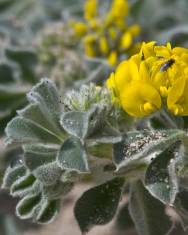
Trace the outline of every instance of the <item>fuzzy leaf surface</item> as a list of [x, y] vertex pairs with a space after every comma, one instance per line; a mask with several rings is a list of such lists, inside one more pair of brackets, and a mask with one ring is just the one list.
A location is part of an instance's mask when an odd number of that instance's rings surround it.
[[42, 79], [40, 83], [33, 87], [31, 91], [29, 92], [28, 97], [30, 104], [23, 109], [18, 112], [19, 116], [15, 117], [7, 126], [6, 130], [7, 138], [8, 143], [14, 142], [25, 143], [58, 143], [62, 141], [63, 131], [59, 123], [59, 119], [61, 114], [61, 107], [59, 103], [59, 97], [58, 92], [54, 84], [50, 80], [46, 79]]
[[64, 113], [61, 119], [61, 123], [64, 129], [70, 134], [77, 137], [82, 139], [87, 135], [88, 129], [88, 116], [86, 112], [72, 111]]
[[185, 137], [185, 132], [184, 132], [180, 130], [173, 130], [155, 131], [146, 130], [142, 131], [137, 131], [129, 132], [124, 136], [122, 141], [118, 143], [114, 144], [114, 151], [113, 155], [114, 161], [117, 167], [117, 172], [124, 172], [127, 168], [128, 167], [134, 166], [140, 164], [140, 162], [143, 162], [154, 153], [163, 151], [165, 149], [172, 144], [178, 141], [179, 140], [183, 140]]
[[139, 181], [137, 182], [132, 184], [131, 187], [131, 193], [130, 197], [129, 208], [130, 214], [133, 220], [139, 235], [162, 235], [166, 234], [169, 230], [171, 226], [171, 223], [169, 219], [165, 213], [165, 206], [159, 201], [153, 197], [151, 195], [144, 187], [142, 183]]
[[111, 221], [116, 212], [121, 195], [122, 189], [124, 183], [124, 179], [122, 178], [115, 178], [115, 179], [93, 188], [87, 191], [80, 197], [76, 203], [75, 209], [74, 210], [75, 216], [82, 232], [84, 234], [90, 230], [94, 225], [102, 225], [107, 223]]
[[61, 148], [58, 154], [57, 159], [59, 166], [63, 169], [67, 169], [80, 172], [81, 173], [85, 173], [89, 172], [88, 162], [87, 159], [87, 155], [84, 147], [78, 138], [72, 137], [71, 137], [66, 140], [65, 141], [61, 147]]
[[50, 145], [52, 146], [46, 145], [41, 145], [37, 144], [35, 145], [24, 145], [24, 162], [27, 167], [32, 171], [41, 166], [45, 164], [51, 163], [51, 162], [55, 161], [57, 153], [57, 149], [56, 146]]
[[175, 143], [168, 148], [157, 156], [151, 163], [148, 167], [146, 171], [145, 178], [145, 183], [146, 187], [152, 195], [165, 204], [173, 204], [179, 189], [178, 188], [178, 183], [176, 173], [176, 167], [175, 163], [176, 159], [175, 159], [180, 143]]

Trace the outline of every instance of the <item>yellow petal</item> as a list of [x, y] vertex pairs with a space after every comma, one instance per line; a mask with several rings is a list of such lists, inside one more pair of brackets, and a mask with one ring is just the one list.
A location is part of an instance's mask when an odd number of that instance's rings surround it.
[[133, 41], [132, 36], [130, 32], [125, 32], [122, 36], [120, 45], [121, 49], [128, 49], [131, 45]]
[[144, 59], [145, 59], [151, 56], [155, 56], [154, 49], [154, 47], [156, 43], [157, 42], [153, 41], [148, 43], [143, 42], [142, 47], [141, 45], [141, 49], [140, 53], [142, 57], [143, 55]]
[[111, 8], [110, 13], [113, 17], [117, 18], [121, 17], [121, 18], [126, 16], [128, 12], [129, 8], [127, 0], [113, 0], [113, 2]]
[[80, 37], [86, 34], [87, 30], [87, 26], [82, 22], [77, 22], [73, 24], [73, 28], [76, 34], [76, 36], [79, 36]]
[[107, 79], [106, 84], [107, 87], [111, 92], [113, 104], [114, 102], [116, 105], [120, 105], [118, 104], [120, 103], [119, 96], [115, 82], [115, 74], [113, 73], [111, 73], [110, 77]]
[[168, 109], [176, 115], [185, 116], [187, 116], [188, 114], [188, 78], [186, 77], [185, 77], [177, 80], [176, 82], [169, 91], [167, 102]]
[[136, 117], [142, 117], [146, 116], [159, 109], [160, 109], [161, 105], [161, 98], [159, 94], [156, 89], [152, 86], [150, 84], [138, 81], [133, 81], [129, 86], [124, 89], [124, 92], [121, 92], [120, 95], [121, 104], [124, 110], [129, 114]]
[[151, 82], [150, 77], [149, 70], [148, 69], [145, 61], [142, 61], [140, 65], [139, 72], [140, 76], [142, 80], [143, 81], [147, 82]]
[[103, 38], [102, 36], [99, 40], [99, 45], [101, 53], [105, 55], [106, 54], [108, 53], [109, 49], [107, 38], [103, 36]]
[[183, 95], [186, 81], [184, 77], [177, 79], [176, 81], [173, 85], [169, 90], [167, 100], [167, 105], [170, 110], [171, 110], [172, 107], [177, 103], [178, 103], [178, 102], [182, 96]]
[[113, 66], [115, 66], [117, 63], [117, 58], [118, 60], [116, 51], [112, 51], [109, 56], [108, 59], [107, 58], [109, 64]]
[[86, 2], [84, 6], [84, 16], [86, 20], [88, 20], [92, 19], [97, 16], [98, 12], [97, 11], [97, 0], [86, 0]]
[[117, 88], [121, 93], [121, 90], [128, 86], [133, 79], [138, 80], [139, 80], [140, 77], [138, 71], [138, 67], [134, 61], [130, 60], [126, 61], [123, 61], [117, 68], [115, 74], [115, 80]]
[[131, 25], [128, 30], [132, 35], [134, 37], [135, 37], [139, 35], [141, 31], [141, 27], [137, 24], [133, 24], [135, 25]]

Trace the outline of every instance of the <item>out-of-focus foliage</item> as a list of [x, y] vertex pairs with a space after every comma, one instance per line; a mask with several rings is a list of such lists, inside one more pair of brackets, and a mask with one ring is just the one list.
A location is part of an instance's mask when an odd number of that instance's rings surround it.
[[188, 38], [188, 30], [187, 26], [188, 18], [188, 0], [156, 0], [158, 1], [152, 0], [132, 0], [133, 4], [132, 11], [132, 17], [140, 23], [143, 30], [143, 40], [146, 41], [156, 40], [157, 42], [162, 43], [171, 42], [173, 46], [187, 46]]
[[2, 53], [3, 54], [0, 61], [0, 78], [1, 76], [0, 85], [0, 121], [1, 123], [0, 128], [0, 132], [3, 132], [7, 122], [12, 115], [15, 115], [15, 110], [20, 107], [24, 105], [26, 101], [25, 94], [36, 81], [38, 80], [36, 74], [36, 67], [38, 59], [33, 49], [28, 49], [13, 47], [5, 47]]
[[[47, 22], [61, 19], [62, 13], [64, 11], [71, 10], [71, 9], [75, 3], [74, 1], [58, 0], [54, 2], [50, 0], [0, 0], [0, 32], [4, 33], [9, 36], [15, 41], [19, 43], [31, 43], [36, 35], [36, 33], [40, 29], [45, 26]], [[77, 0], [76, 5], [80, 3], [82, 1]]]

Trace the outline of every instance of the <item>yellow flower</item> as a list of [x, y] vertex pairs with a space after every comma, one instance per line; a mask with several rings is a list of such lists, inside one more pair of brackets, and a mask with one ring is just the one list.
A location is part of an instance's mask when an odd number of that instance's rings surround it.
[[90, 57], [95, 57], [96, 55], [95, 51], [93, 46], [88, 44], [89, 45], [85, 45], [85, 54]]
[[115, 66], [121, 59], [131, 55], [138, 50], [139, 45], [136, 41], [136, 37], [140, 34], [140, 29], [139, 25], [135, 24], [131, 25], [127, 25], [126, 20], [129, 10], [128, 0], [112, 0], [111, 5], [107, 12], [100, 12], [98, 9], [98, 0], [85, 0], [84, 11], [84, 17], [83, 22], [77, 22], [72, 25], [73, 31], [73, 36], [74, 42], [82, 42], [83, 47], [87, 56], [94, 57], [102, 58], [106, 60], [110, 65]]
[[108, 59], [109, 64], [113, 66], [117, 64], [117, 55], [116, 51], [112, 51], [109, 56]]
[[92, 19], [89, 21], [88, 22], [89, 29], [90, 28], [93, 30], [98, 30], [96, 29], [100, 28], [100, 23], [98, 18], [94, 18]]
[[169, 90], [167, 101], [167, 103], [169, 110], [175, 114], [175, 115], [186, 116], [188, 115], [188, 77], [184, 77], [177, 79], [173, 85]]
[[108, 42], [106, 37], [102, 36], [99, 40], [99, 44], [100, 50], [104, 55], [108, 53], [109, 49]]
[[126, 0], [113, 0], [113, 1], [110, 12], [109, 11], [109, 16], [114, 19], [117, 19], [126, 17], [128, 13], [129, 8], [128, 3]]
[[95, 44], [97, 39], [97, 35], [95, 34], [90, 34], [86, 36], [85, 36], [83, 40], [84, 44], [85, 52], [86, 55], [90, 57], [95, 57], [96, 55], [95, 48]]
[[118, 35], [118, 31], [117, 28], [111, 27], [108, 29], [108, 32], [110, 39], [115, 40], [116, 39]]
[[183, 48], [175, 47], [177, 48], [172, 48], [169, 42], [166, 46], [157, 46], [155, 42], [150, 42], [148, 43], [143, 43], [139, 53], [138, 53], [127, 60], [122, 62], [117, 68], [113, 76], [111, 76], [107, 81], [107, 87], [111, 90], [113, 90], [113, 100], [115, 99], [126, 112], [131, 115], [140, 118], [148, 115], [160, 109], [162, 105], [175, 115], [183, 116], [188, 115], [188, 50]]
[[72, 25], [74, 32], [75, 30], [76, 36], [80, 37], [85, 35], [87, 32], [87, 27], [85, 23], [81, 22], [76, 22]]
[[119, 98], [119, 102], [123, 108], [128, 113], [133, 116], [138, 117], [142, 117], [147, 115], [160, 108], [161, 104], [161, 98], [159, 93], [155, 87], [150, 84], [149, 77], [149, 73], [144, 62], [140, 63], [140, 67], [135, 63], [134, 58], [127, 61], [122, 62], [118, 67], [113, 77], [111, 76], [107, 82], [107, 87], [112, 90], [112, 88], [117, 97], [115, 99]]
[[131, 26], [128, 28], [128, 30], [132, 35], [133, 36], [135, 37], [139, 35], [141, 31], [141, 29], [139, 25], [137, 24], [135, 24]]
[[90, 20], [97, 16], [98, 12], [97, 7], [97, 0], [86, 0], [86, 2], [84, 8], [84, 16], [86, 20]]
[[132, 36], [130, 32], [126, 32], [122, 35], [120, 45], [121, 49], [128, 49], [131, 45], [133, 40]]

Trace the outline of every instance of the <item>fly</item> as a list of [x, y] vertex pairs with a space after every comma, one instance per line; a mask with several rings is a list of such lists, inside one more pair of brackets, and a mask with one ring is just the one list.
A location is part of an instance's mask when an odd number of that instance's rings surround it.
[[161, 72], [163, 72], [167, 71], [168, 67], [169, 68], [174, 64], [175, 60], [173, 59], [171, 59], [169, 60], [162, 65], [160, 69]]

